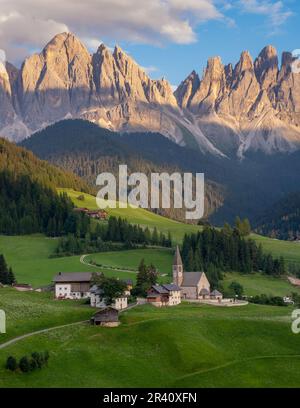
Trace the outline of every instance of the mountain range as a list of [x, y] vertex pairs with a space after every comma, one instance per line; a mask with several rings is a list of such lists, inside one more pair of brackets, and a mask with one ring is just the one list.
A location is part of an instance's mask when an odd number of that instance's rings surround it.
[[244, 51], [236, 65], [223, 65], [219, 57], [210, 58], [202, 77], [194, 71], [182, 82], [174, 93], [167, 79], [152, 80], [140, 66], [118, 46], [112, 51], [102, 43], [94, 54], [90, 53], [80, 40], [70, 33], [63, 33], [55, 36], [40, 53], [28, 57], [19, 69], [8, 63], [0, 65], [0, 135], [14, 141], [19, 141], [50, 124], [68, 118], [82, 118], [108, 129], [123, 132], [158, 132], [180, 145], [190, 147], [218, 157], [233, 157], [241, 159], [253, 152], [267, 154], [290, 153], [300, 149], [300, 75], [292, 72], [291, 65], [293, 58], [291, 53], [283, 52], [280, 66], [275, 48], [267, 45], [254, 61], [248, 52]]

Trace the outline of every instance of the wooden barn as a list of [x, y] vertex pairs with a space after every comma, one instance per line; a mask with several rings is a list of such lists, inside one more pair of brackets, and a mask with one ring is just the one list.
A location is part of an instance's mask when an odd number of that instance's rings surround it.
[[98, 325], [106, 327], [116, 327], [120, 324], [119, 317], [119, 311], [112, 307], [106, 307], [106, 308], [99, 311], [91, 318], [91, 324], [99, 326]]

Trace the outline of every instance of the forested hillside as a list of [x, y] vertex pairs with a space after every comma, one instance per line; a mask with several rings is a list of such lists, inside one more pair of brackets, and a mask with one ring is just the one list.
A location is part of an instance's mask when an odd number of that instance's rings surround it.
[[256, 231], [261, 234], [274, 238], [286, 240], [300, 240], [300, 192], [296, 193], [292, 193], [287, 195], [266, 211], [264, 215], [257, 220], [256, 227]]
[[[111, 172], [117, 176], [119, 165], [125, 163], [128, 167], [128, 173], [137, 172], [142, 172], [149, 176], [153, 172], [166, 172], [171, 174], [176, 171], [182, 171], [180, 160], [168, 162], [165, 158], [163, 150], [161, 159], [154, 160], [155, 156], [151, 154], [151, 159], [147, 156], [145, 148], [145, 155], [139, 150], [134, 150], [134, 144], [128, 144], [128, 139], [132, 136], [123, 137], [118, 133], [109, 131], [89, 122], [81, 120], [66, 120], [55, 124], [33, 135], [21, 144], [39, 157], [74, 173], [83, 178], [95, 189], [95, 183], [97, 175], [102, 172]], [[206, 179], [205, 202], [205, 214], [207, 217], [223, 204], [224, 191], [221, 186]], [[184, 220], [184, 210], [178, 209], [160, 209], [159, 214], [180, 220]], [[146, 138], [147, 134], [140, 134], [140, 138]], [[159, 138], [166, 139], [159, 135], [158, 135]], [[139, 136], [135, 133], [134, 138]], [[153, 135], [148, 134], [149, 138]]]
[[0, 198], [0, 233], [12, 235], [39, 233], [44, 233], [50, 236], [58, 236], [70, 233], [84, 235], [87, 231], [89, 223], [89, 218], [81, 214], [76, 214], [73, 210], [73, 205], [70, 199], [65, 195], [59, 195], [49, 187], [44, 186], [38, 182], [34, 181], [27, 175], [18, 176], [3, 170], [0, 174], [0, 189], [1, 193]]
[[16, 146], [14, 143], [11, 143], [4, 139], [0, 138], [0, 172], [4, 171], [8, 171], [16, 176], [21, 176], [26, 175], [45, 186], [55, 189], [58, 187], [64, 187], [73, 188], [79, 191], [91, 192], [91, 188], [80, 178], [70, 172], [65, 171], [37, 158], [33, 153], [21, 147]]

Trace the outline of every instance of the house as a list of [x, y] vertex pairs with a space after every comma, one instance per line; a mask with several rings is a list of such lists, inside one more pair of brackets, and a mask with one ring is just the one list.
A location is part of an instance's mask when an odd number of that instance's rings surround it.
[[[179, 249], [177, 245], [174, 258], [172, 270], [173, 274], [173, 283], [181, 288], [181, 295], [183, 299], [200, 300], [210, 299], [211, 295], [210, 284], [204, 271], [200, 271], [190, 272], [184, 272], [183, 265]], [[221, 294], [217, 296], [220, 297]]]
[[[95, 285], [91, 287], [90, 292], [90, 303], [91, 307], [102, 308], [106, 307], [106, 304], [103, 297], [103, 293], [102, 289]], [[127, 297], [125, 293], [124, 292], [124, 296], [114, 299], [114, 304], [113, 302], [112, 307], [118, 310], [126, 309], [128, 305]]]
[[90, 297], [90, 290], [93, 273], [89, 272], [67, 273], [60, 273], [53, 279], [55, 286], [55, 297], [58, 299], [79, 299], [86, 298]]
[[76, 212], [83, 213], [90, 217], [91, 218], [105, 220], [108, 218], [108, 213], [104, 210], [90, 210], [87, 208], [74, 208], [75, 213]]
[[166, 284], [162, 285], [153, 285], [149, 290], [147, 294], [147, 302], [152, 304], [157, 307], [168, 306], [173, 306], [177, 305], [181, 303], [181, 289], [177, 285], [173, 284]]
[[91, 318], [91, 324], [96, 325], [98, 325], [108, 327], [116, 327], [120, 324], [119, 319], [119, 311], [112, 307], [106, 307], [106, 308], [99, 311]]

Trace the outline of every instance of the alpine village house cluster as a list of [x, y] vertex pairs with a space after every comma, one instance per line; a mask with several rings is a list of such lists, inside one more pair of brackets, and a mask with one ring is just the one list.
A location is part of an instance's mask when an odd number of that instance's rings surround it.
[[[147, 297], [147, 302], [157, 307], [168, 306], [174, 306], [180, 304], [182, 299], [186, 300], [197, 301], [211, 300], [221, 302], [223, 297], [221, 293], [216, 290], [211, 292], [210, 288], [210, 284], [204, 272], [184, 272], [183, 264], [178, 246], [177, 245], [172, 268], [173, 282], [169, 284], [155, 284], [148, 290]], [[126, 280], [126, 287], [123, 296], [116, 298], [110, 308], [107, 308], [104, 301], [102, 288], [92, 283], [93, 275], [91, 272], [81, 272], [79, 273], [59, 273], [54, 279], [56, 299], [71, 299], [75, 300], [82, 299], [90, 299], [90, 303], [91, 307], [102, 309], [101, 313], [97, 312], [93, 319], [94, 324], [110, 325], [109, 320], [111, 317], [113, 326], [117, 324], [116, 312], [128, 308], [128, 298], [134, 285], [131, 280]]]

